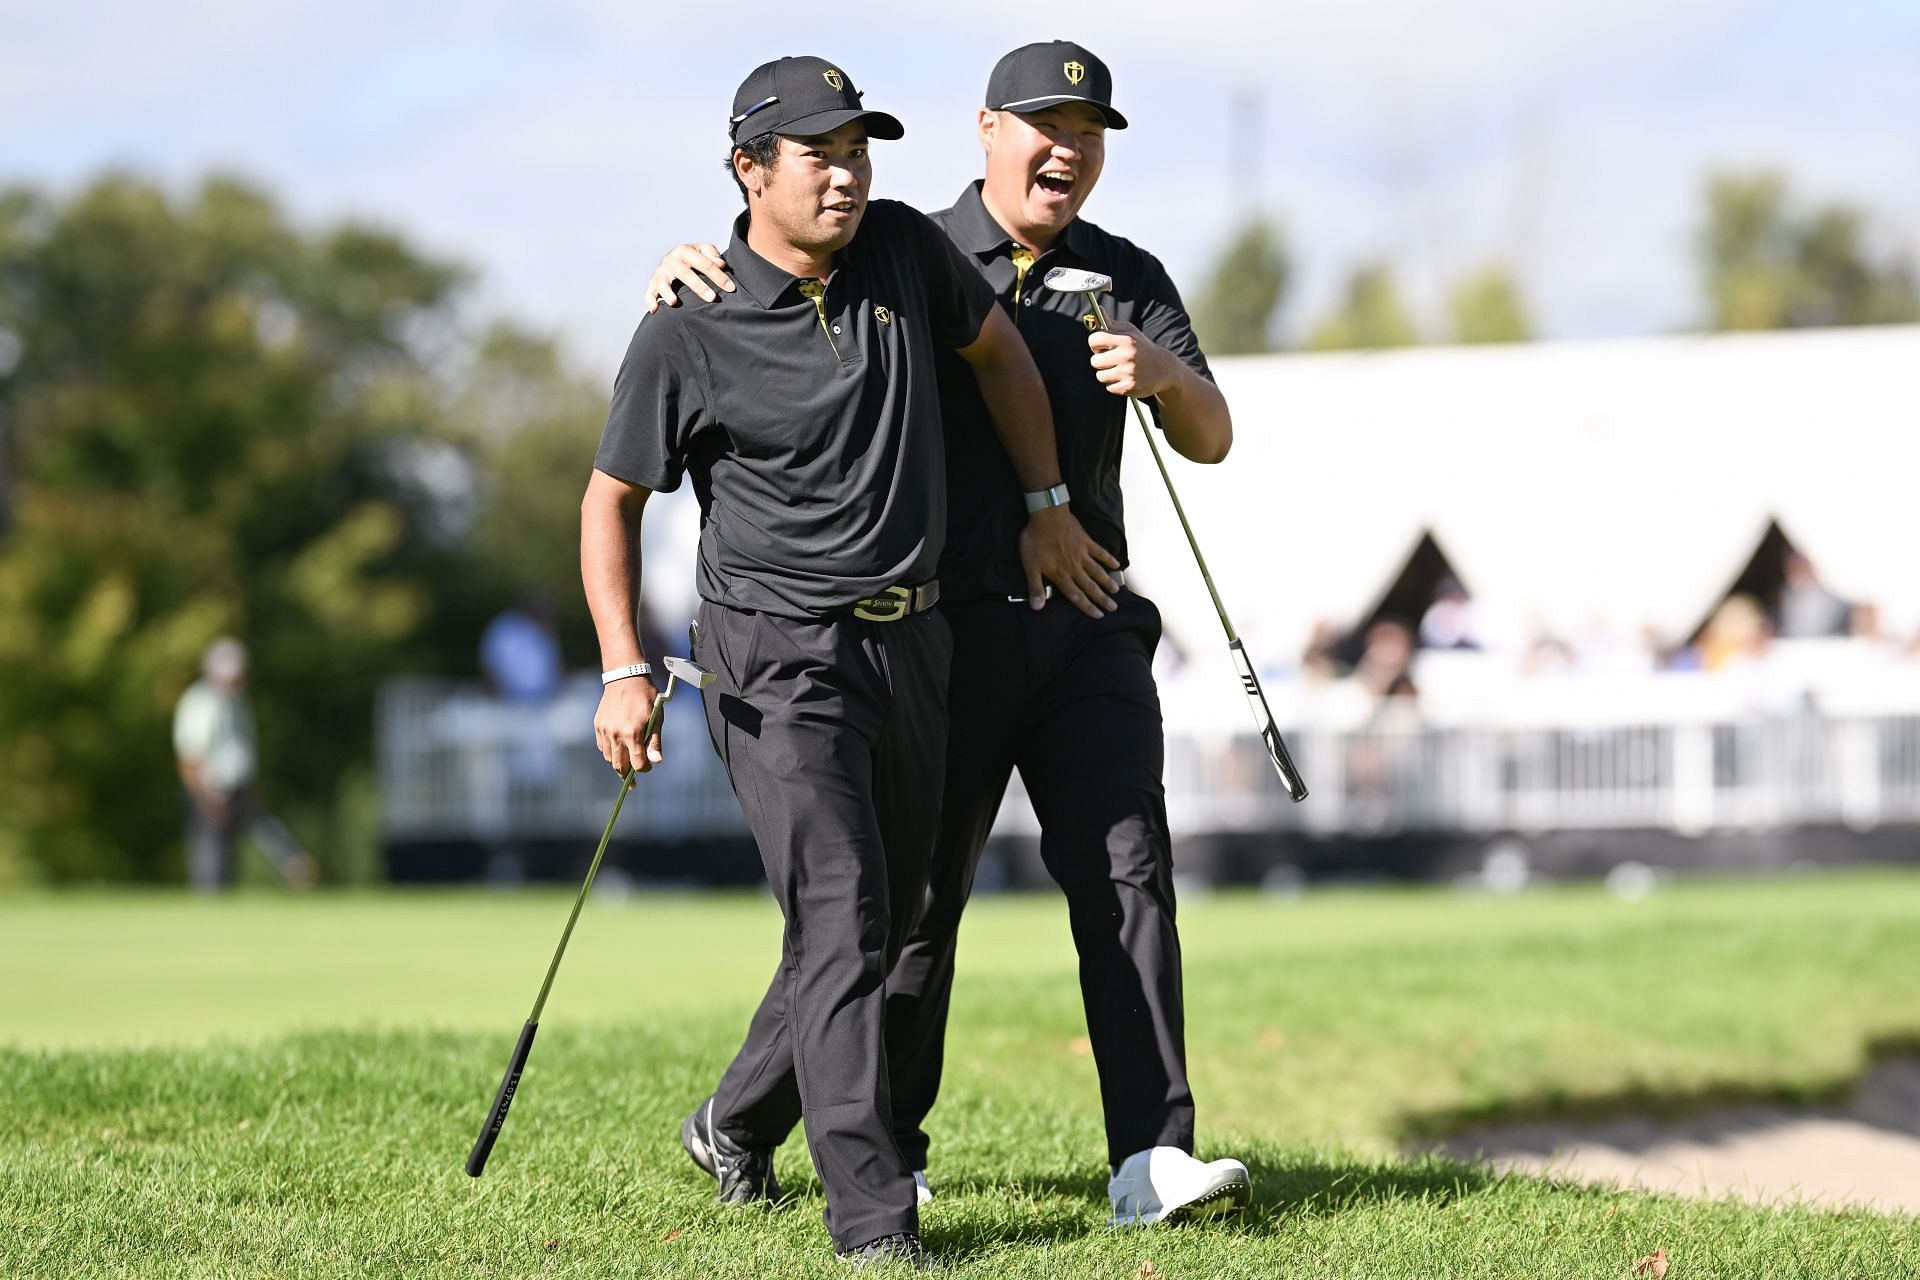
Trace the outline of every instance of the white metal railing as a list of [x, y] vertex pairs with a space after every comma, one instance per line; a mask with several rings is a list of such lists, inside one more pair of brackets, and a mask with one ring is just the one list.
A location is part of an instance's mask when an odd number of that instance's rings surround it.
[[[1306, 728], [1287, 731], [1288, 742], [1313, 794], [1302, 806], [1288, 802], [1255, 736], [1226, 731], [1170, 731], [1165, 772], [1171, 827], [1178, 835], [1260, 831], [1367, 835], [1407, 830], [1468, 833], [1656, 829], [1685, 833], [1840, 824], [1858, 829], [1920, 821], [1920, 714], [1830, 715], [1804, 711], [1717, 719], [1640, 717], [1626, 723], [1509, 727], [1404, 723], [1353, 729]], [[615, 787], [591, 739], [598, 682], [575, 685], [553, 704], [535, 708], [498, 703], [470, 684], [401, 677], [386, 684], [379, 697], [377, 737], [383, 834], [388, 841], [592, 838], [601, 830]], [[744, 825], [695, 698], [674, 701], [667, 716], [667, 760], [635, 791], [622, 824], [631, 836], [667, 840], [743, 834]], [[1016, 776], [995, 828], [1001, 834], [1034, 834], [1038, 826]]]

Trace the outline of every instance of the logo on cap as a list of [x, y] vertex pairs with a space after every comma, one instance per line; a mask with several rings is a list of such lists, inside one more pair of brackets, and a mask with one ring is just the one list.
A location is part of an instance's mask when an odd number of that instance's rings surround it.
[[1063, 69], [1066, 78], [1069, 83], [1076, 86], [1081, 83], [1084, 78], [1086, 69], [1083, 63], [1076, 61], [1069, 61], [1064, 64]]
[[844, 88], [844, 79], [838, 70], [830, 68], [823, 73], [823, 78], [834, 90], [838, 91]]

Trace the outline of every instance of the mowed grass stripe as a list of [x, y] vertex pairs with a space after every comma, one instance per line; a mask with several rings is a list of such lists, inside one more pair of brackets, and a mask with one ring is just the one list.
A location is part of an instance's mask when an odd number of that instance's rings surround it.
[[[796, 1145], [782, 1151], [781, 1172], [799, 1195], [775, 1214], [723, 1211], [677, 1149], [675, 1123], [727, 1042], [719, 1036], [684, 1038], [625, 1028], [559, 1034], [545, 1046], [487, 1177], [473, 1182], [458, 1169], [479, 1110], [467, 1082], [496, 1056], [484, 1036], [321, 1034], [227, 1049], [0, 1057], [9, 1138], [0, 1148], [0, 1201], [10, 1228], [0, 1246], [3, 1274], [185, 1276], [840, 1275], [825, 1250], [817, 1188]], [[926, 1217], [927, 1236], [976, 1276], [1135, 1276], [1146, 1259], [1166, 1276], [1611, 1276], [1662, 1244], [1695, 1275], [1902, 1275], [1920, 1263], [1912, 1220], [1690, 1203], [1511, 1179], [1443, 1161], [1384, 1161], [1262, 1137], [1235, 1142], [1254, 1166], [1260, 1199], [1241, 1224], [1166, 1232], [1119, 1232], [1102, 1227], [1104, 1182], [1088, 1156], [1098, 1131], [1091, 1116], [1061, 1118], [1040, 1081], [1013, 1097], [958, 1085], [941, 1139], [940, 1202]]]
[[[1665, 1244], [1683, 1275], [1896, 1275], [1920, 1272], [1913, 1219], [1686, 1202], [1489, 1176], [1473, 1166], [1395, 1157], [1396, 1143], [1437, 1117], [1706, 1097], [1815, 1094], [1851, 1077], [1872, 1045], [1920, 1032], [1920, 879], [1882, 874], [1818, 880], [1693, 884], [1633, 905], [1574, 889], [1489, 901], [1433, 892], [1312, 895], [1295, 902], [1224, 896], [1183, 906], [1192, 1054], [1203, 1152], [1244, 1154], [1256, 1170], [1256, 1208], [1240, 1225], [1142, 1234], [1104, 1228], [1104, 1142], [1062, 908], [1047, 898], [979, 902], [964, 939], [946, 1095], [933, 1123], [940, 1203], [925, 1219], [929, 1237], [978, 1276], [1135, 1276], [1146, 1259], [1168, 1276], [1624, 1276], [1633, 1260]], [[631, 900], [584, 916], [517, 1103], [485, 1179], [459, 1171], [565, 914], [565, 895], [403, 894], [200, 902], [150, 895], [14, 898], [0, 905], [0, 1040], [27, 1047], [0, 1056], [0, 1275], [831, 1275], [815, 1184], [797, 1140], [779, 1158], [799, 1201], [774, 1215], [724, 1213], [678, 1151], [675, 1129], [732, 1051], [777, 945], [777, 917], [754, 895]], [[48, 1025], [34, 1015], [137, 962], [144, 1005], [98, 999]], [[208, 984], [260, 1018], [233, 1031], [199, 1025], [196, 1004]], [[466, 992], [441, 950], [465, 953], [492, 988]], [[356, 1030], [306, 1031], [305, 998]], [[263, 970], [245, 950], [266, 940], [279, 957]], [[122, 969], [87, 946], [110, 936]]]

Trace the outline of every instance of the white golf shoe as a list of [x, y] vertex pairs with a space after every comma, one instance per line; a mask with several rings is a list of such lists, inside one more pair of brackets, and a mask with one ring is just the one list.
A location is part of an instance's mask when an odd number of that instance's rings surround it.
[[916, 1190], [916, 1205], [923, 1206], [933, 1202], [934, 1196], [923, 1170], [915, 1170], [913, 1174]]
[[1177, 1147], [1162, 1146], [1140, 1151], [1127, 1158], [1111, 1176], [1109, 1186], [1112, 1214], [1109, 1225], [1173, 1224], [1235, 1213], [1244, 1209], [1252, 1198], [1248, 1168], [1239, 1160], [1225, 1159], [1203, 1162]]

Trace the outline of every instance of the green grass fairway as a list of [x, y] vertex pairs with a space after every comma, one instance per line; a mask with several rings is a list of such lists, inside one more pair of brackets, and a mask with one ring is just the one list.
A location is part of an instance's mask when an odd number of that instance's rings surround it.
[[[1241, 1154], [1255, 1170], [1256, 1207], [1234, 1225], [1138, 1232], [1108, 1229], [1098, 1101], [1062, 904], [1047, 896], [977, 902], [964, 935], [945, 1098], [933, 1121], [936, 1204], [923, 1215], [924, 1235], [967, 1276], [1060, 1280], [1072, 1277], [1629, 1277], [1634, 1260], [1665, 1246], [1677, 1280], [1699, 1277], [1890, 1277], [1920, 1274], [1920, 1221], [1907, 1217], [1685, 1201], [1490, 1175], [1474, 1166], [1399, 1156], [1402, 1141], [1475, 1118], [1831, 1095], [1877, 1050], [1920, 1043], [1920, 875], [1876, 874], [1682, 884], [1635, 904], [1576, 888], [1494, 899], [1408, 890], [1211, 898], [1183, 906], [1188, 1027], [1203, 1154]], [[588, 905], [549, 1003], [531, 1065], [486, 1177], [470, 1181], [461, 1168], [566, 916], [568, 892], [233, 897], [120, 894], [0, 897], [0, 1276], [249, 1277], [842, 1276], [819, 1222], [819, 1191], [799, 1140], [782, 1149], [778, 1169], [797, 1199], [775, 1212], [723, 1211], [678, 1148], [677, 1121], [708, 1089], [736, 1042], [777, 953], [778, 916], [763, 895], [645, 896]]]

